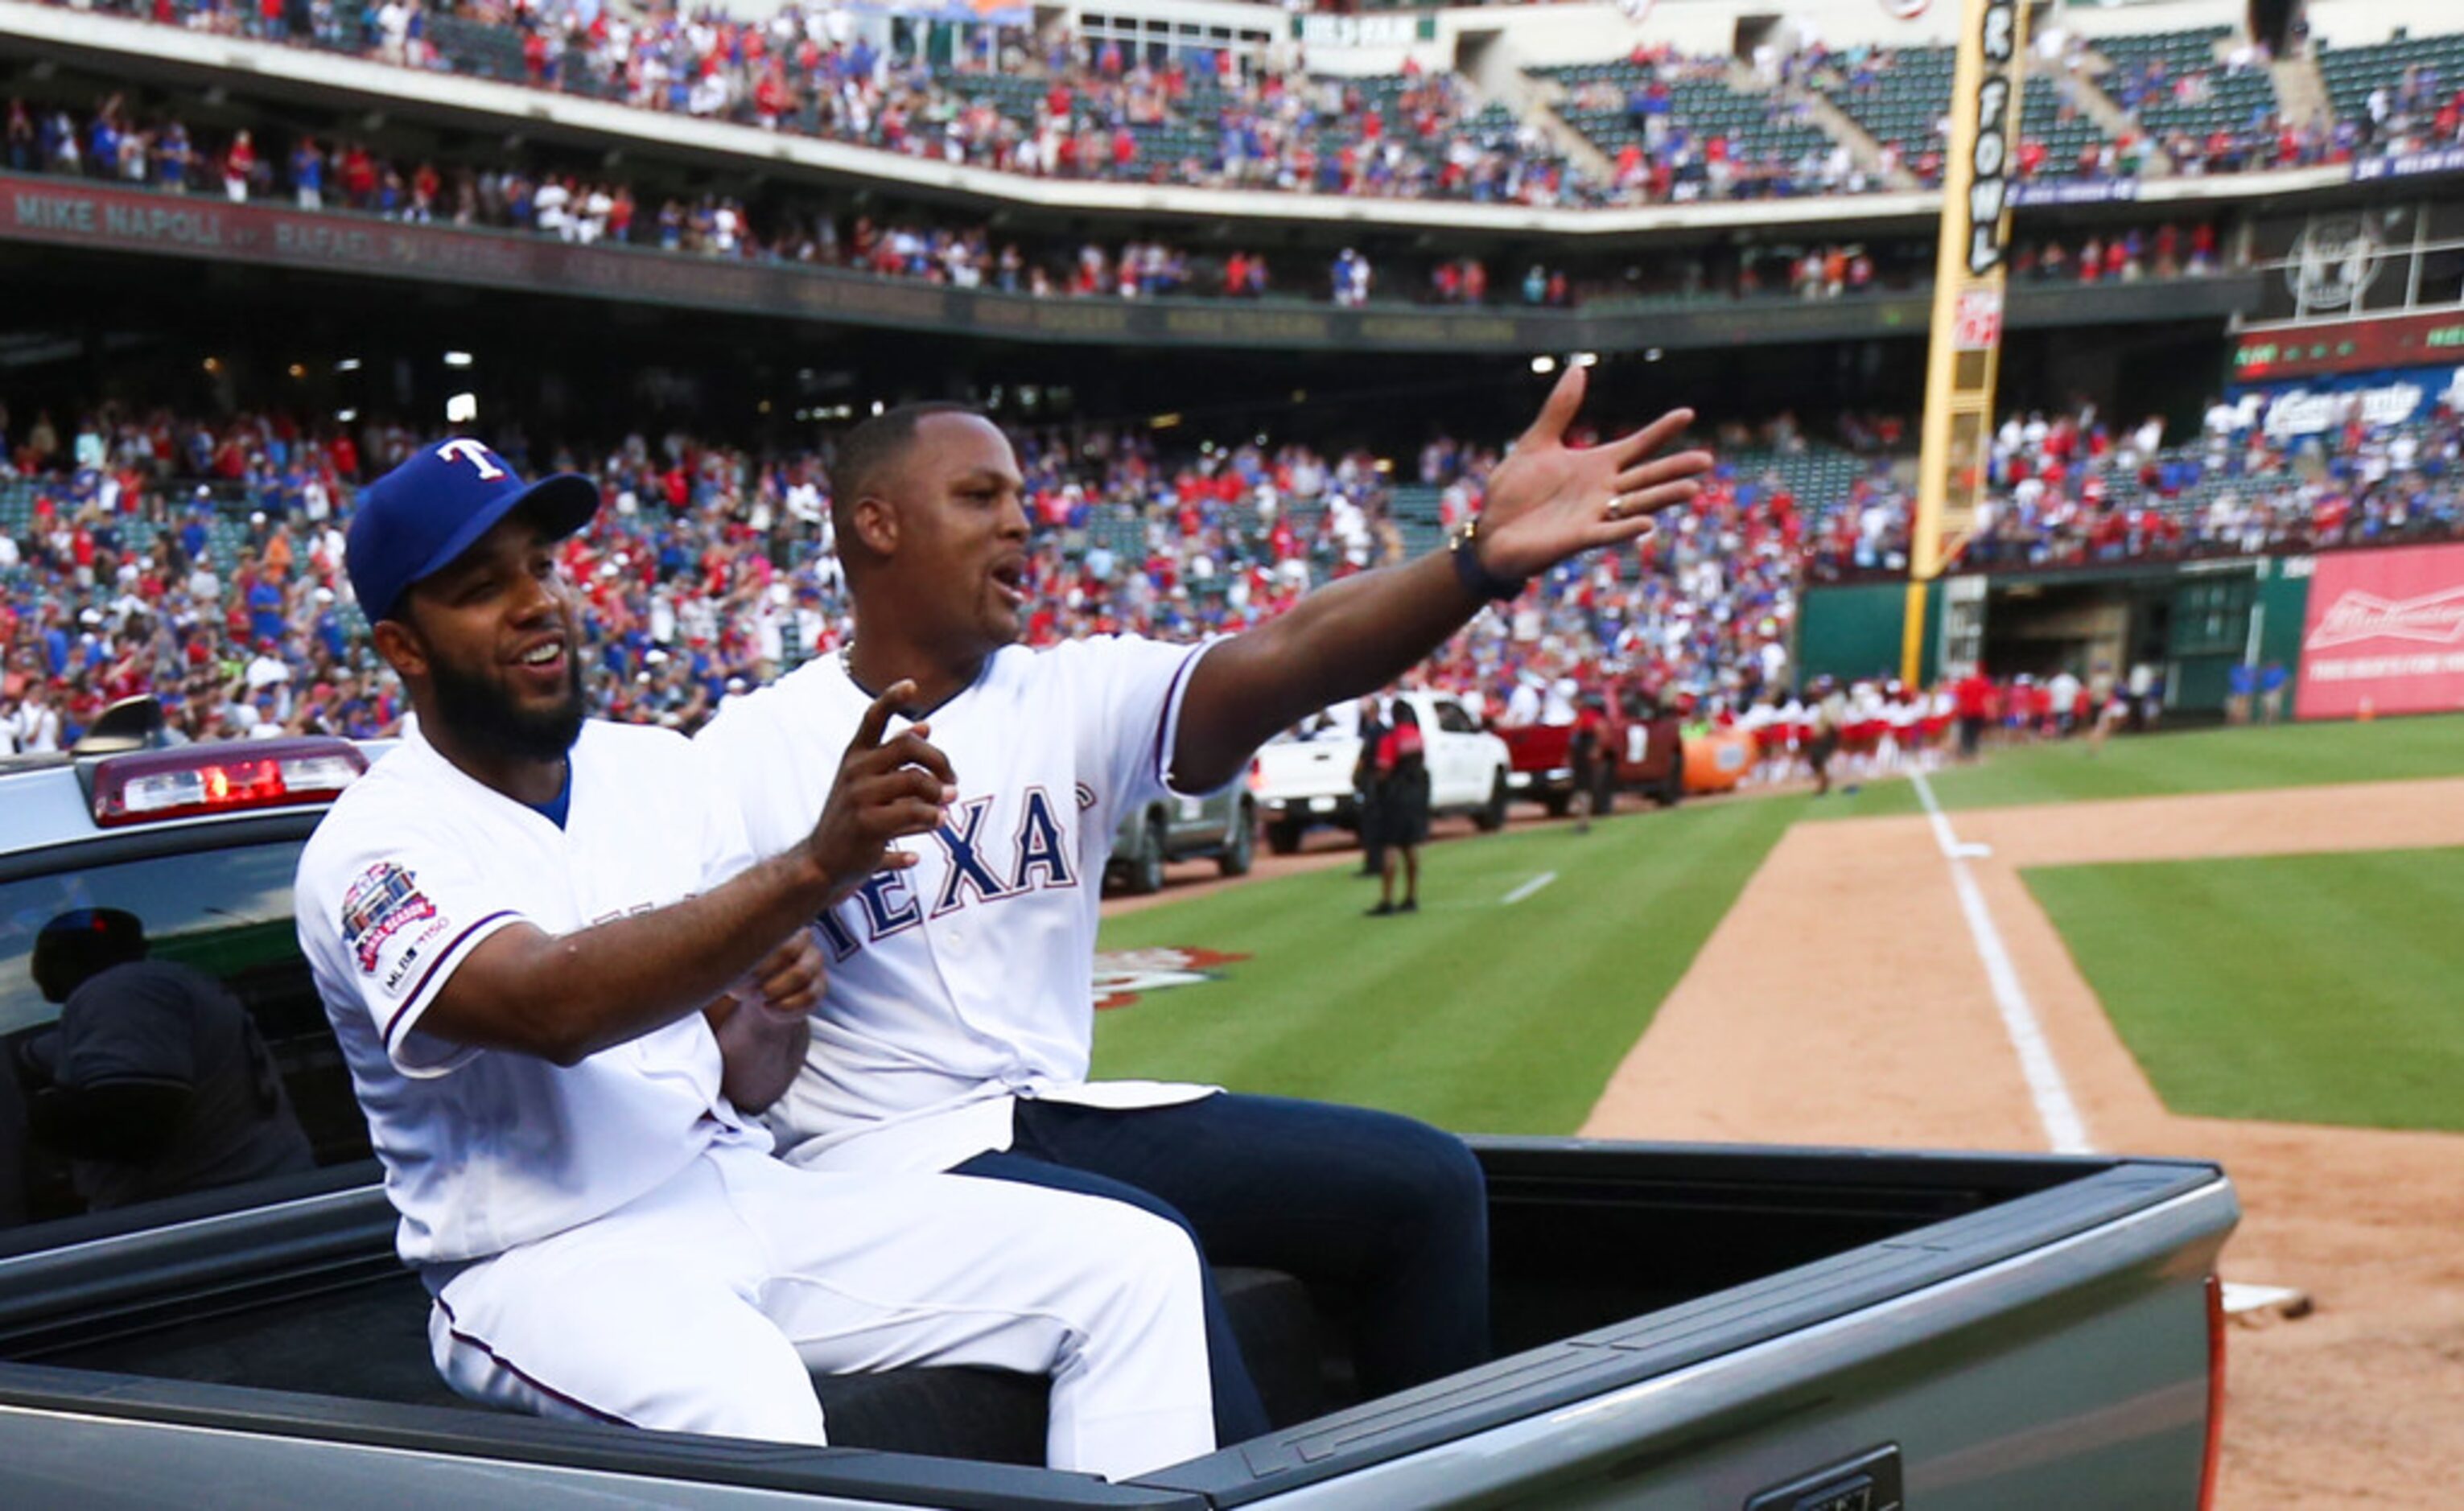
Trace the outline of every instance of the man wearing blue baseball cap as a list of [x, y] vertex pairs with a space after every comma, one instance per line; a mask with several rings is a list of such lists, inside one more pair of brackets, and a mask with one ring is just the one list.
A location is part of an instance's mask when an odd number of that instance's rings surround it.
[[571, 653], [573, 624], [569, 602], [551, 635], [526, 631], [516, 668], [466, 671], [461, 657], [432, 655], [431, 638], [449, 632], [446, 604], [433, 604], [424, 622], [416, 618], [412, 589], [483, 553], [478, 548], [512, 518], [514, 531], [546, 547], [577, 532], [594, 516], [600, 499], [595, 482], [577, 474], [560, 473], [527, 484], [496, 454], [472, 439], [456, 438], [425, 449], [362, 491], [345, 540], [344, 565], [380, 653], [409, 685], [415, 675], [429, 683], [443, 719], [425, 735], [466, 770], [484, 766], [505, 779], [519, 780], [531, 766], [528, 801], [554, 801], [565, 779], [565, 755], [579, 734], [585, 711], [579, 654]]
[[596, 483], [579, 474], [559, 473], [526, 484], [494, 452], [475, 441], [458, 437], [421, 451], [359, 493], [359, 511], [346, 536], [346, 562], [356, 594], [371, 623], [391, 617], [405, 589], [451, 564], [509, 513], [534, 502], [552, 540], [571, 535], [588, 523], [600, 504]]
[[954, 788], [921, 731], [884, 739], [890, 710], [915, 689], [891, 688], [848, 750], [825, 810], [803, 844], [757, 865], [698, 749], [671, 732], [584, 719], [576, 601], [553, 548], [596, 511], [593, 485], [566, 475], [526, 485], [486, 447], [461, 438], [430, 446], [362, 492], [344, 566], [418, 719], [402, 743], [337, 801], [302, 853], [297, 887], [298, 931], [400, 1213], [397, 1247], [431, 1290], [431, 1355], [449, 1385], [479, 1401], [585, 1420], [819, 1444], [827, 1437], [809, 1372], [968, 1364], [1052, 1375], [1047, 1454], [1053, 1466], [1128, 1476], [1213, 1447], [1198, 1255], [1178, 1228], [1132, 1207], [1074, 1193], [945, 1175], [820, 1173], [781, 1163], [755, 1115], [778, 1097], [802, 1065], [825, 969], [807, 926], [877, 872], [913, 864], [891, 844], [939, 826]]

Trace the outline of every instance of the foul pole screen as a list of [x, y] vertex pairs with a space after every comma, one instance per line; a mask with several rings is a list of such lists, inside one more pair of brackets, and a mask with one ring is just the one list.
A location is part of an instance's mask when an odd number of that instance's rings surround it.
[[1972, 530], [1990, 464], [1993, 400], [2003, 322], [2011, 202], [2022, 109], [2025, 16], [2020, 0], [1966, 0], [1955, 66], [1922, 429], [1918, 505], [1910, 539], [1910, 580], [1903, 635], [1902, 677], [1912, 685], [1921, 676], [1925, 594], [1955, 546]]

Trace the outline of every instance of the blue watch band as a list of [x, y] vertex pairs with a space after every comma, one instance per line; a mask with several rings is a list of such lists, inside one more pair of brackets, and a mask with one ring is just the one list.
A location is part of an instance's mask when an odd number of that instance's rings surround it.
[[1456, 535], [1449, 548], [1457, 577], [1468, 592], [1478, 598], [1500, 602], [1512, 601], [1528, 587], [1529, 579], [1507, 579], [1499, 577], [1487, 570], [1478, 558], [1476, 548], [1478, 522], [1476, 518], [1467, 522]]

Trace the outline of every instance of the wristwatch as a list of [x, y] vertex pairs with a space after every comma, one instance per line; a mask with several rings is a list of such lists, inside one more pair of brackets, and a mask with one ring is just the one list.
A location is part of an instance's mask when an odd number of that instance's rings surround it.
[[1514, 600], [1528, 587], [1529, 579], [1506, 579], [1493, 574], [1480, 561], [1477, 552], [1479, 518], [1473, 515], [1451, 528], [1448, 537], [1448, 548], [1459, 581], [1476, 598], [1505, 602]]

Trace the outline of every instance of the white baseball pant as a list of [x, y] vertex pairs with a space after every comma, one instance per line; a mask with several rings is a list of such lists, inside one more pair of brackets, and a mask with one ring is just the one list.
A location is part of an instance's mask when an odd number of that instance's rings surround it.
[[1006, 1182], [939, 1174], [815, 1172], [745, 1148], [712, 1148], [664, 1186], [588, 1224], [477, 1262], [451, 1278], [429, 1318], [433, 1358], [446, 1382], [468, 1398], [544, 1414], [724, 1435], [824, 1444], [825, 1423], [806, 1370], [862, 1372], [928, 1365], [975, 1365], [1050, 1375], [1048, 1464], [1120, 1478], [1208, 1453], [1215, 1447], [1197, 1252], [1177, 1227], [1124, 1203]]

